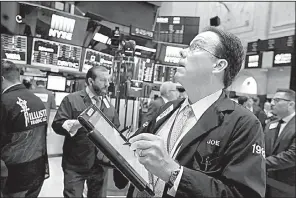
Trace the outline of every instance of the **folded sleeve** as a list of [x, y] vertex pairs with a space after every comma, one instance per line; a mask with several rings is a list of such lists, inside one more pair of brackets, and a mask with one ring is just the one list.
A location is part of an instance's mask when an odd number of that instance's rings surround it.
[[66, 136], [70, 136], [69, 132], [63, 127], [63, 125], [66, 120], [70, 120], [73, 119], [72, 114], [72, 109], [71, 104], [67, 95], [62, 101], [58, 109], [52, 124], [52, 127], [55, 132], [60, 135]]

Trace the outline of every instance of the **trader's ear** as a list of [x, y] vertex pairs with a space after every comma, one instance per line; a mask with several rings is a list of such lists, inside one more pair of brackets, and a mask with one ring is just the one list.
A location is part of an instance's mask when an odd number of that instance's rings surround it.
[[227, 60], [223, 59], [219, 59], [214, 65], [212, 73], [219, 73], [225, 70], [225, 69], [228, 65], [228, 64]]
[[92, 78], [88, 78], [87, 80], [89, 85], [93, 85], [93, 83], [94, 83]]

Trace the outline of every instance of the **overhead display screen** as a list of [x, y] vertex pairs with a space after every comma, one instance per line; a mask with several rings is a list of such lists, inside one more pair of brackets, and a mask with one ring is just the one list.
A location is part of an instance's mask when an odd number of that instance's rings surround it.
[[278, 38], [274, 38], [266, 40], [260, 40], [252, 42], [249, 42], [247, 48], [247, 52], [253, 52], [257, 53], [259, 51], [287, 51], [292, 53], [294, 49], [294, 35], [290, 35], [292, 36], [287, 36]]
[[82, 48], [80, 47], [62, 43], [47, 40], [35, 38], [33, 40], [32, 54], [32, 58], [31, 63], [34, 66], [41, 66], [48, 67], [53, 71], [58, 72], [59, 68], [60, 69], [71, 71], [79, 71]]
[[3, 58], [13, 62], [17, 64], [26, 64], [27, 62], [27, 37], [23, 36], [13, 36], [2, 34], [1, 35], [1, 41], [3, 48], [2, 48], [4, 56]]
[[170, 46], [163, 44], [161, 44], [159, 55], [158, 59], [159, 63], [169, 65], [176, 65], [176, 67], [179, 63], [180, 58], [181, 60], [181, 56], [180, 53], [183, 48], [185, 48], [185, 46], [183, 47], [174, 46]]
[[254, 54], [246, 55], [245, 66], [245, 68], [261, 68], [262, 66], [262, 53], [258, 53], [260, 54]]
[[103, 66], [109, 69], [111, 69], [113, 64], [113, 56], [100, 52], [90, 49], [86, 49], [85, 57], [84, 60], [82, 70], [83, 73], [87, 73], [87, 72], [91, 67], [96, 66]]
[[58, 42], [66, 43], [79, 46], [83, 46], [84, 37], [87, 29], [88, 22], [88, 18], [75, 15], [72, 15], [68, 13], [45, 9], [40, 8], [36, 17], [36, 31], [35, 36], [41, 38]]
[[198, 34], [199, 30], [199, 24], [200, 18], [198, 17], [194, 17], [174, 16], [161, 16], [157, 18], [156, 23], [154, 35], [155, 40], [165, 42], [184, 44], [188, 45], [193, 38]]
[[130, 34], [133, 35], [149, 39], [153, 39], [154, 37], [154, 32], [152, 31], [147, 30], [140, 28], [132, 26], [130, 26]]
[[154, 83], [162, 83], [166, 81], [170, 81], [174, 82], [174, 76], [178, 67], [176, 66], [170, 66], [158, 64], [155, 64], [154, 79]]
[[291, 66], [292, 56], [292, 54], [288, 52], [277, 52], [274, 54], [273, 67], [284, 66]]
[[156, 51], [156, 49], [154, 48], [150, 48], [138, 45], [136, 45], [135, 48], [135, 56], [141, 57], [142, 58], [155, 59]]

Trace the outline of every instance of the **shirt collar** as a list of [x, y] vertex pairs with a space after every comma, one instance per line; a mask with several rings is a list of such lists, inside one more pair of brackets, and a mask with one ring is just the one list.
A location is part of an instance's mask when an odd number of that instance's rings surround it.
[[92, 99], [97, 95], [93, 94], [93, 93], [90, 89], [88, 85], [86, 88], [86, 92], [90, 99]]
[[[222, 93], [222, 89], [214, 93], [205, 97], [198, 101], [192, 104], [191, 106], [193, 110], [195, 116], [197, 120], [201, 117], [204, 112], [215, 102], [217, 101]], [[188, 97], [187, 97], [183, 103], [181, 107], [181, 111], [185, 106], [190, 105]]]
[[93, 93], [90, 89], [88, 85], [86, 88], [86, 92], [90, 99], [94, 99], [94, 97], [99, 97], [100, 100], [101, 98], [102, 100], [103, 96], [98, 96]]
[[168, 101], [168, 99], [164, 98], [166, 97], [161, 96], [165, 103], [169, 102]]
[[252, 112], [253, 112], [253, 106], [249, 107], [246, 108]]
[[292, 115], [286, 116], [286, 117], [282, 119], [285, 123], [287, 123], [295, 116], [295, 112], [291, 114]]
[[22, 84], [23, 83], [18, 83], [14, 84], [8, 87], [1, 92], [4, 93], [9, 89], [15, 86]]

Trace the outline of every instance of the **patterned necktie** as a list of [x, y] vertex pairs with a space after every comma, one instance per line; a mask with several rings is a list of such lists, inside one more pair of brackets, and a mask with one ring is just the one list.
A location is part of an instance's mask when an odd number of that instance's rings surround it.
[[176, 142], [182, 133], [182, 129], [183, 129], [185, 124], [188, 119], [188, 118], [192, 116], [193, 111], [190, 105], [187, 105], [176, 117], [175, 123], [173, 123], [172, 129], [170, 132], [170, 136], [168, 140], [169, 144], [169, 149], [168, 151], [170, 154]]
[[[170, 130], [170, 134], [171, 134], [167, 141], [169, 142], [169, 151], [168, 151], [170, 154], [176, 142], [182, 133], [182, 130], [185, 125], [186, 121], [193, 115], [193, 111], [190, 105], [187, 105], [186, 107], [179, 112], [176, 116], [175, 120], [172, 125], [172, 129]], [[154, 197], [162, 197], [164, 188], [165, 186], [165, 182], [157, 177], [149, 173], [149, 178], [150, 184], [151, 182], [154, 187], [154, 191], [155, 195]], [[151, 197], [151, 196], [144, 192], [139, 192], [136, 197]]]

